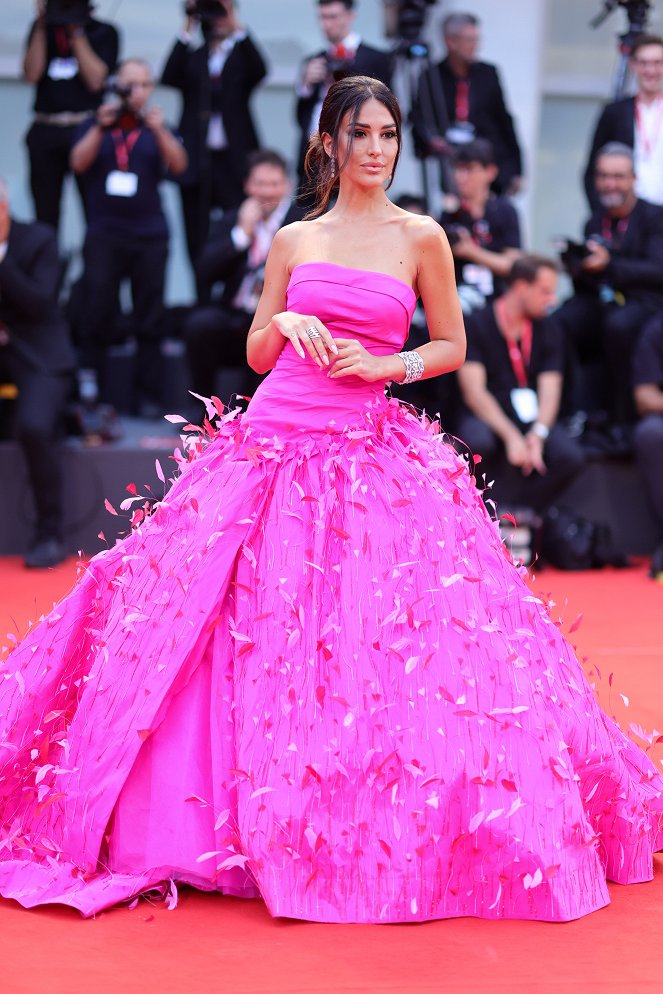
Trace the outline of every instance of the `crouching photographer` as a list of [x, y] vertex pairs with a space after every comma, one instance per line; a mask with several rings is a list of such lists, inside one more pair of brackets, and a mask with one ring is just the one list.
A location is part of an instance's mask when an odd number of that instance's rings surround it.
[[[610, 143], [599, 152], [596, 162], [595, 182], [600, 205], [586, 224], [582, 243], [566, 243], [562, 259], [574, 282], [574, 294], [555, 314], [566, 335], [570, 365], [568, 370], [569, 388], [566, 392], [565, 412], [605, 410], [614, 426], [627, 429], [636, 418], [631, 388], [632, 354], [641, 330], [647, 319], [663, 307], [663, 208], [639, 199], [635, 192], [635, 177], [632, 148], [619, 143]], [[590, 394], [590, 377], [583, 375], [583, 369], [598, 368], [597, 385]]]
[[92, 120], [83, 124], [71, 153], [71, 167], [81, 178], [87, 204], [88, 226], [83, 250], [82, 317], [78, 328], [82, 373], [90, 400], [89, 381], [97, 379], [99, 392], [103, 393], [103, 366], [106, 347], [112, 342], [121, 281], [130, 280], [135, 330], [138, 338], [139, 398], [152, 405], [159, 403], [159, 344], [163, 329], [162, 314], [169, 233], [158, 186], [167, 175], [181, 174], [187, 167], [187, 155], [178, 137], [165, 125], [161, 109], [147, 104], [155, 86], [150, 68], [142, 59], [128, 59], [120, 65], [112, 96], [103, 103]]

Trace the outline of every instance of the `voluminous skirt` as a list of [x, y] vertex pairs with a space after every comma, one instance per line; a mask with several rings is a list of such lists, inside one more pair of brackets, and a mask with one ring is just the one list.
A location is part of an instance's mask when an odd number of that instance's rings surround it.
[[397, 922], [466, 915], [494, 918], [573, 919], [608, 903], [606, 877], [623, 884], [652, 878], [652, 853], [663, 846], [663, 780], [650, 760], [602, 713], [572, 651], [503, 548], [464, 463], [433, 429], [393, 401], [368, 412], [355, 428], [284, 441], [260, 438], [239, 420], [226, 418], [213, 441], [184, 466], [167, 497], [124, 541], [90, 561], [72, 593], [4, 660], [0, 688], [0, 892], [25, 904], [68, 903], [87, 916], [167, 880], [263, 899], [272, 914], [322, 921]]

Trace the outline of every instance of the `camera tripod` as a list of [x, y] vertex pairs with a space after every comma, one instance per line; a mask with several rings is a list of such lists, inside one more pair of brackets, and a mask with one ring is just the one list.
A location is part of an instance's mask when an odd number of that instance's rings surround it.
[[637, 36], [647, 31], [647, 22], [649, 9], [651, 5], [650, 0], [605, 0], [604, 9], [590, 21], [590, 27], [597, 29], [620, 6], [624, 7], [628, 18], [628, 26], [626, 32], [618, 35], [618, 45], [619, 59], [615, 73], [613, 87], [613, 99], [619, 99], [625, 95], [628, 80], [629, 68], [629, 60], [633, 43]]

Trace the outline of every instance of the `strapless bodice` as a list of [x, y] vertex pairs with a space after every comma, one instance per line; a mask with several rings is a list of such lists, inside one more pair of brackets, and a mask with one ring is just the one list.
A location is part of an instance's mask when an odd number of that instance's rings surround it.
[[[301, 263], [293, 269], [287, 289], [286, 306], [289, 311], [315, 316], [324, 323], [334, 337], [356, 339], [373, 355], [387, 355], [400, 351], [406, 339], [416, 303], [415, 293], [408, 284], [388, 274], [342, 266], [328, 262]], [[290, 342], [286, 342], [274, 368], [256, 391], [245, 416], [245, 422], [261, 435], [287, 436], [290, 432], [340, 430], [359, 421], [366, 406], [385, 403], [383, 380], [369, 383], [354, 376], [334, 381], [308, 357], [300, 358]]]

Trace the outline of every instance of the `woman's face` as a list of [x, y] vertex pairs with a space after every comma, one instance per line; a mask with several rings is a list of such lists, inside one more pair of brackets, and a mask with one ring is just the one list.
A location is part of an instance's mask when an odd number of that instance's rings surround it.
[[[361, 107], [353, 128], [351, 125], [353, 113], [349, 111], [343, 119], [339, 130], [338, 149], [338, 162], [341, 168], [341, 181], [350, 181], [364, 187], [383, 186], [391, 177], [399, 146], [396, 122], [387, 107], [375, 98], [368, 98]], [[332, 142], [331, 136], [325, 135], [323, 139], [326, 151], [330, 155]]]

